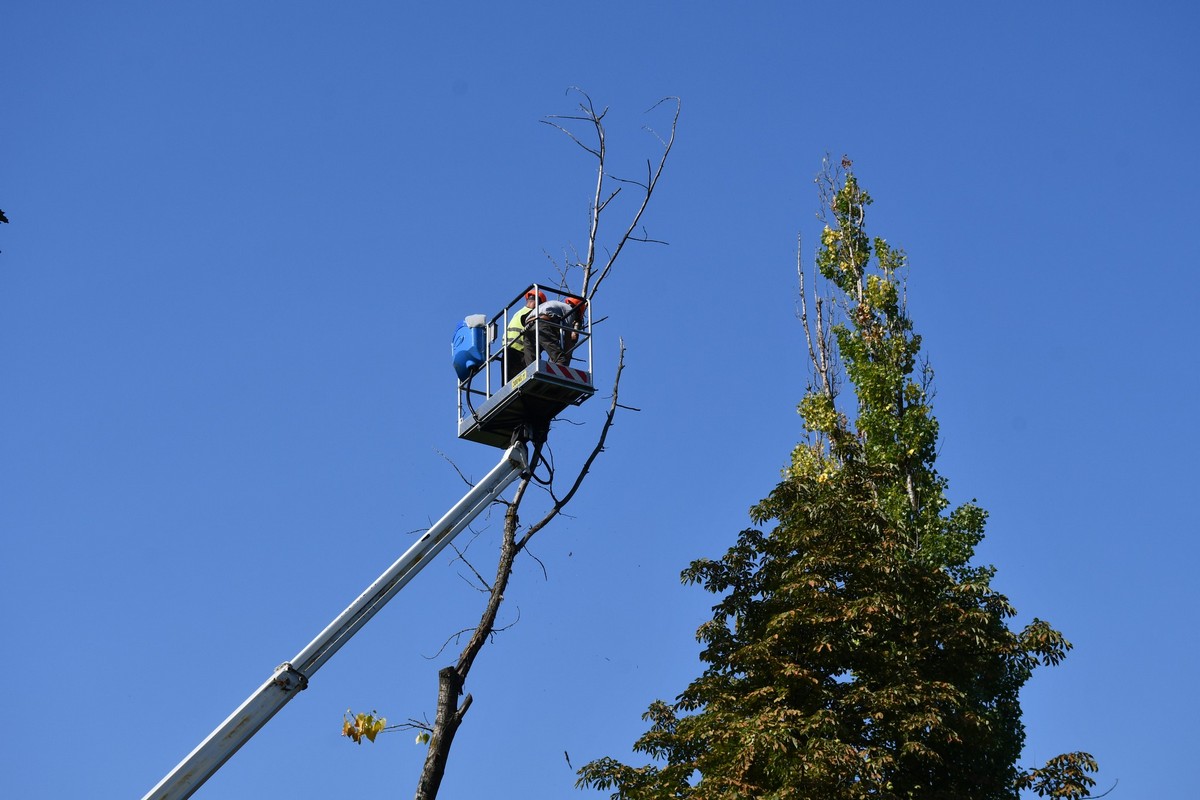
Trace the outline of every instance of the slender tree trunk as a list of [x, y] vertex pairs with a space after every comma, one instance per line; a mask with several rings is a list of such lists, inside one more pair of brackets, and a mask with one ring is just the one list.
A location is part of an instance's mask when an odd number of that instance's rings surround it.
[[457, 665], [440, 669], [437, 712], [424, 765], [414, 800], [434, 800], [437, 796], [456, 733], [473, 701], [469, 693], [459, 702], [467, 676], [483, 646], [494, 630], [495, 621], [509, 581], [516, 556], [524, 546], [516, 541], [516, 531], [519, 524], [518, 509], [529, 483], [529, 478], [523, 478], [506, 512], [501, 548], [495, 580], [490, 588], [488, 602], [467, 646], [462, 650]]
[[462, 691], [463, 682], [455, 667], [445, 667], [439, 671], [438, 710], [434, 736], [431, 740], [425, 763], [415, 795], [416, 800], [431, 800], [436, 797], [443, 777], [453, 739], [473, 699], [468, 694], [460, 707], [458, 699]]

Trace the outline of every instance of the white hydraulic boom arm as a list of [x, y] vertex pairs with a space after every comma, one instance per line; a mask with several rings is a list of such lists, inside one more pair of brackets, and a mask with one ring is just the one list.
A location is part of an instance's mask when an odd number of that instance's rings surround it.
[[306, 647], [291, 660], [278, 667], [273, 675], [146, 795], [142, 800], [184, 800], [189, 797], [308, 683], [313, 674], [327, 661], [460, 532], [509, 486], [517, 476], [529, 467], [524, 441], [510, 446], [496, 466]]

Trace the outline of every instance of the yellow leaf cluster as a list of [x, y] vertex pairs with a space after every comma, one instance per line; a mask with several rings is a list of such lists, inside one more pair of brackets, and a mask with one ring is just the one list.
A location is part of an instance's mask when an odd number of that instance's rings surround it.
[[344, 716], [342, 735], [351, 739], [359, 745], [364, 737], [373, 743], [376, 737], [387, 725], [386, 718], [376, 716], [377, 712], [373, 711], [369, 714], [363, 713], [354, 714], [349, 708]]

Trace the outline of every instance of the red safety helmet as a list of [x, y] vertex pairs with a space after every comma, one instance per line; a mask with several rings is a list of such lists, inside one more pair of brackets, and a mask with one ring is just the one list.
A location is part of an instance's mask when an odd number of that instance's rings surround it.
[[586, 307], [586, 300], [576, 297], [569, 296], [565, 298], [565, 302], [569, 305], [581, 308]]
[[536, 296], [539, 303], [546, 302], [546, 295], [539, 290], [535, 292], [532, 288], [525, 293], [524, 297], [527, 299]]

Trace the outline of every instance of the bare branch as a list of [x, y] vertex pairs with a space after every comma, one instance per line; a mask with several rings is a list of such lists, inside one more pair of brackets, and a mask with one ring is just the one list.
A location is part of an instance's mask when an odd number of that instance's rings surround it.
[[[479, 630], [479, 626], [461, 629], [447, 637], [437, 651], [432, 655], [423, 657], [427, 660], [432, 660], [438, 658], [452, 642], [456, 643], [461, 640], [462, 636], [471, 633], [472, 634]], [[489, 640], [493, 639], [496, 633], [500, 633], [508, 630], [520, 622], [521, 617], [520, 608], [516, 607], [516, 618], [509, 624], [497, 627], [493, 626], [492, 628], [481, 635]]]
[[[584, 143], [579, 139], [568, 129], [563, 126], [550, 121], [544, 118], [541, 122], [555, 128], [564, 133], [573, 141], [593, 156], [598, 158], [602, 157], [601, 153], [595, 149]], [[573, 117], [570, 119], [579, 119]]]
[[398, 732], [408, 730], [419, 730], [429, 732], [433, 731], [432, 724], [425, 720], [418, 720], [414, 718], [410, 718], [405, 722], [386, 726], [380, 732]]
[[477, 628], [469, 627], [460, 630], [448, 636], [435, 653], [429, 656], [423, 656], [427, 660], [432, 660], [438, 658], [452, 642], [458, 643], [463, 635], [473, 632]]
[[542, 572], [544, 580], [548, 580], [548, 572], [543, 561], [528, 549], [524, 548], [525, 554], [534, 560], [540, 568]]
[[610, 405], [599, 437], [596, 444], [584, 463], [567, 493], [560, 499], [556, 499], [555, 503], [543, 518], [529, 528], [521, 539], [517, 543], [518, 550], [524, 547], [530, 538], [547, 525], [572, 499], [584, 480], [595, 460], [603, 450], [609, 432], [614, 422], [616, 412], [619, 407], [619, 383], [624, 367], [625, 344], [621, 339], [617, 365]]
[[451, 541], [450, 546], [456, 551], [456, 560], [459, 560], [469, 568], [474, 575], [476, 579], [483, 588], [482, 591], [491, 592], [491, 587], [483, 577], [465, 557], [464, 553], [455, 545]]
[[629, 240], [635, 242], [667, 245], [670, 243], [664, 240], [654, 239], [645, 234], [643, 228], [643, 235], [639, 236], [631, 236]]
[[[639, 207], [606, 263], [589, 287], [585, 275], [585, 292], [591, 292], [584, 295], [590, 299], [609, 273], [627, 242], [631, 241], [632, 234], [638, 227], [642, 216], [650, 201], [674, 144], [681, 107], [681, 101], [676, 97], [667, 97], [652, 106], [650, 111], [671, 100], [675, 100], [675, 107], [672, 118], [669, 136], [664, 142], [661, 136], [655, 135], [664, 146], [656, 168], [647, 161], [647, 179], [643, 187], [644, 193]], [[589, 272], [593, 267], [589, 259]]]
[[[564, 133], [596, 159], [596, 180], [590, 209], [587, 251], [582, 259], [577, 258], [572, 265], [582, 270], [582, 288], [580, 294], [588, 300], [593, 299], [600, 285], [608, 276], [625, 245], [630, 242], [666, 244], [665, 241], [649, 237], [639, 223], [652, 196], [674, 143], [681, 105], [677, 97], [663, 98], [650, 107], [647, 113], [672, 100], [676, 103], [669, 136], [665, 138], [647, 125], [642, 128], [653, 134], [663, 147], [657, 165], [647, 160], [644, 180], [634, 180], [612, 176], [607, 171], [607, 142], [603, 119], [608, 109], [597, 113], [590, 97], [578, 88], [572, 87], [569, 91], [576, 91], [585, 99], [580, 105], [581, 115], [551, 115], [541, 120]], [[628, 225], [608, 255], [603, 267], [596, 267], [597, 250], [603, 213], [621, 193], [621, 185], [609, 192], [604, 186], [607, 180], [641, 189], [641, 200]], [[595, 141], [594, 146], [586, 143], [559, 121], [582, 122], [591, 125]]]
[[446, 454], [439, 450], [435, 450], [435, 452], [450, 464], [460, 478], [468, 487], [473, 488], [475, 484], [467, 478], [457, 465]]
[[541, 121], [563, 132], [585, 150], [603, 162], [604, 140], [602, 134], [599, 138], [600, 146], [595, 149], [585, 144], [566, 128], [551, 121], [558, 119], [589, 122], [602, 130], [601, 120], [608, 111], [607, 106], [599, 115], [595, 113], [593, 102], [587, 93], [577, 87], [569, 87], [567, 93], [574, 91], [583, 96], [585, 102], [580, 104], [583, 116], [561, 115], [549, 115]]

